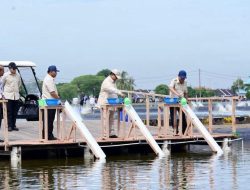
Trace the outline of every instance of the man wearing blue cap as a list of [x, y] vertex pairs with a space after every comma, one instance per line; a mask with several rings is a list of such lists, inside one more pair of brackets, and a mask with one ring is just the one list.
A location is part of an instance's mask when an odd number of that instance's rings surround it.
[[[187, 82], [184, 80], [187, 78], [187, 74], [186, 71], [182, 70], [180, 71], [179, 72], [178, 77], [173, 79], [170, 84], [169, 86], [170, 92], [170, 96], [173, 97], [185, 98], [188, 99], [188, 95]], [[182, 132], [184, 135], [187, 126], [186, 119], [185, 115], [183, 113], [182, 118]], [[171, 118], [170, 125], [174, 127], [172, 128], [176, 128], [176, 126], [174, 126], [174, 107], [170, 108], [170, 116]], [[179, 113], [179, 109], [177, 108], [176, 109]], [[176, 132], [178, 133], [178, 129]]]
[[[45, 99], [58, 99], [61, 97], [59, 97], [55, 82], [55, 77], [57, 76], [57, 72], [59, 72], [54, 64], [48, 67], [48, 69], [47, 74], [43, 81], [42, 92], [42, 98]], [[54, 109], [49, 109], [48, 112], [48, 139], [51, 140], [56, 140], [56, 139], [53, 134], [53, 125], [55, 117], [56, 110]], [[43, 127], [43, 136], [44, 134], [44, 125]]]

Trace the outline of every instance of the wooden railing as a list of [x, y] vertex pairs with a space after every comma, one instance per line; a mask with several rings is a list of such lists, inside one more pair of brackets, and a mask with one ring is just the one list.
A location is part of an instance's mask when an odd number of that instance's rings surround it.
[[122, 90], [123, 93], [127, 93], [129, 98], [131, 99], [132, 95], [133, 94], [137, 94], [145, 96], [146, 110], [146, 125], [149, 126], [150, 124], [150, 100], [149, 102], [150, 98], [148, 97], [159, 97], [163, 98], [167, 96], [166, 95], [151, 93], [145, 93], [141, 92], [131, 91]]
[[236, 131], [236, 104], [237, 100], [240, 100], [240, 98], [236, 96], [232, 97], [218, 97], [200, 98], [189, 98], [190, 101], [207, 101], [208, 103], [208, 113], [209, 127], [208, 125], [209, 132], [212, 132], [213, 121], [212, 110], [212, 105], [214, 101], [231, 101], [232, 103], [232, 116], [231, 114], [232, 122], [232, 132], [235, 133]]
[[[48, 137], [48, 110], [55, 109], [56, 111], [56, 123], [57, 141], [52, 144], [63, 142], [76, 142], [76, 126], [74, 121], [71, 121], [72, 123], [70, 128], [69, 129], [65, 127], [65, 122], [66, 114], [64, 110], [64, 106], [63, 105], [59, 105], [57, 106], [47, 106], [39, 107], [39, 111], [38, 132], [38, 138], [39, 140], [37, 142], [37, 137], [34, 137], [34, 139], [25, 139], [28, 143], [30, 140], [34, 140], [35, 143], [48, 143], [50, 139]], [[3, 118], [2, 127], [2, 132], [4, 140], [3, 140], [5, 152], [9, 150], [9, 145], [11, 144], [12, 140], [9, 139], [8, 125], [7, 108], [7, 100], [0, 100], [0, 105], [2, 105]], [[43, 122], [44, 124], [44, 136], [43, 133]], [[18, 138], [14, 138], [16, 139], [14, 141], [18, 142]], [[44, 114], [44, 119], [43, 117]]]
[[2, 107], [2, 124], [3, 124], [2, 126], [4, 142], [5, 151], [7, 151], [8, 141], [9, 141], [8, 138], [8, 126], [7, 111], [7, 102], [9, 101], [5, 100], [0, 100], [0, 103]]
[[[213, 117], [212, 112], [213, 114], [212, 107], [213, 107], [212, 105], [214, 101], [231, 101], [232, 103], [232, 116], [231, 114], [232, 122], [232, 132], [235, 133], [236, 131], [236, 104], [237, 100], [240, 100], [238, 96], [237, 98], [236, 96], [234, 97], [216, 97], [198, 98], [189, 98], [188, 101], [204, 101], [208, 102], [208, 119], [209, 123], [208, 128], [209, 132], [212, 132], [213, 128]], [[146, 113], [146, 125], [149, 126], [150, 124], [150, 97], [156, 98], [157, 97], [161, 98], [168, 97], [168, 95], [157, 94], [153, 93], [147, 93], [134, 91], [130, 91], [122, 90], [122, 92], [128, 94], [128, 97], [131, 98], [133, 93], [134, 94], [143, 95], [145, 99]]]

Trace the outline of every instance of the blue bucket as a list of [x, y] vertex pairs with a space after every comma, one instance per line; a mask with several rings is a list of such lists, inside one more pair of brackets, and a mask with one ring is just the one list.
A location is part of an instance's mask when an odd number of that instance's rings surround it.
[[56, 106], [60, 105], [61, 102], [60, 99], [47, 99], [45, 100], [48, 107], [49, 106]]
[[164, 101], [166, 104], [178, 104], [179, 102], [179, 98], [175, 97], [174, 98], [166, 97], [165, 96]]
[[123, 102], [123, 98], [107, 98], [108, 104], [114, 105], [118, 104], [122, 104]]

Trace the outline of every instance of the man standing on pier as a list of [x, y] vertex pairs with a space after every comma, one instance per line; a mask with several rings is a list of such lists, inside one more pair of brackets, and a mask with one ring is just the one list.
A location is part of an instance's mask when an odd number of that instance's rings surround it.
[[[182, 70], [180, 71], [179, 72], [178, 77], [173, 79], [171, 82], [169, 86], [170, 91], [170, 95], [172, 98], [177, 96], [177, 97], [181, 98], [185, 98], [188, 99], [188, 94], [187, 83], [185, 80], [187, 76], [187, 75], [186, 71]], [[170, 119], [170, 124], [172, 127], [176, 127], [178, 126], [174, 126], [174, 109], [172, 106], [170, 109], [170, 115], [171, 121]], [[182, 118], [182, 134], [184, 134], [187, 126], [186, 117], [183, 113]], [[179, 112], [180, 111], [179, 108], [177, 108], [175, 109]], [[178, 129], [176, 130], [177, 134], [178, 134]]]
[[[123, 93], [119, 90], [118, 90], [116, 85], [116, 81], [121, 78], [121, 74], [120, 73], [117, 69], [113, 69], [110, 73], [110, 74], [103, 82], [101, 86], [101, 88], [97, 104], [101, 109], [101, 106], [107, 104], [107, 98], [118, 98], [118, 95], [124, 97]], [[110, 111], [109, 116], [109, 137], [111, 138], [115, 138], [118, 136], [115, 134], [114, 125], [114, 111]]]
[[[2, 77], [4, 73], [4, 68], [1, 64], [0, 66], [0, 100], [4, 99], [3, 98], [3, 88], [2, 81]], [[0, 103], [0, 127], [1, 129], [1, 125], [3, 116], [3, 110], [2, 103]]]
[[[55, 82], [55, 77], [57, 76], [57, 72], [59, 72], [56, 67], [55, 65], [52, 65], [48, 67], [47, 75], [45, 77], [43, 81], [42, 92], [42, 98], [45, 99], [58, 99], [61, 97], [59, 97]], [[56, 140], [56, 139], [53, 134], [53, 130], [54, 126], [53, 125], [55, 117], [56, 110], [54, 109], [48, 109], [48, 139], [51, 140]], [[44, 126], [43, 127], [43, 136], [45, 131]]]
[[4, 99], [8, 100], [7, 104], [7, 108], [8, 126], [8, 131], [12, 131], [13, 130], [17, 131], [19, 130], [16, 126], [16, 119], [18, 111], [19, 105], [18, 107], [20, 95], [19, 92], [19, 91], [21, 84], [21, 80], [20, 76], [17, 72], [17, 67], [15, 63], [14, 62], [10, 62], [8, 66], [9, 70], [9, 71], [4, 74], [2, 78], [3, 92]]

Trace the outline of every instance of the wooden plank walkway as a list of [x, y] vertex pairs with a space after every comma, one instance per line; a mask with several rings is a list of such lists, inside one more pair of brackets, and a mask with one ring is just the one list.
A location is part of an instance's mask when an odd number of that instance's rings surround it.
[[[72, 137], [68, 140], [64, 140], [42, 141], [39, 140], [38, 126], [38, 122], [34, 121], [18, 120], [17, 122], [17, 126], [19, 129], [19, 131], [13, 131], [9, 132], [9, 147], [16, 146], [40, 146], [45, 145], [43, 146], [54, 145], [71, 145], [81, 143], [86, 144], [84, 139], [78, 130], [76, 130], [76, 141], [74, 142]], [[91, 133], [96, 139], [99, 144], [108, 143], [134, 142], [138, 142], [138, 140], [145, 140], [138, 129], [135, 129], [136, 136], [134, 138], [132, 134], [130, 138], [125, 137], [101, 139], [101, 121], [97, 120], [89, 120], [84, 122], [88, 128]], [[157, 141], [168, 141], [166, 140], [175, 141], [188, 141], [196, 139], [201, 140], [204, 138], [198, 133], [194, 131], [193, 136], [180, 136], [168, 135], [163, 138], [159, 138], [157, 134], [158, 130], [158, 127], [152, 126], [148, 128], [156, 140]], [[235, 137], [231, 134], [221, 133], [212, 134], [215, 139], [231, 138]], [[71, 127], [72, 122], [66, 120], [65, 125], [66, 130], [65, 135], [66, 137]], [[56, 123], [54, 125], [54, 136], [57, 136]], [[3, 139], [3, 129], [1, 129], [0, 138]], [[126, 126], [125, 131], [126, 135], [129, 129]], [[0, 143], [0, 147], [4, 147], [4, 143]]]

